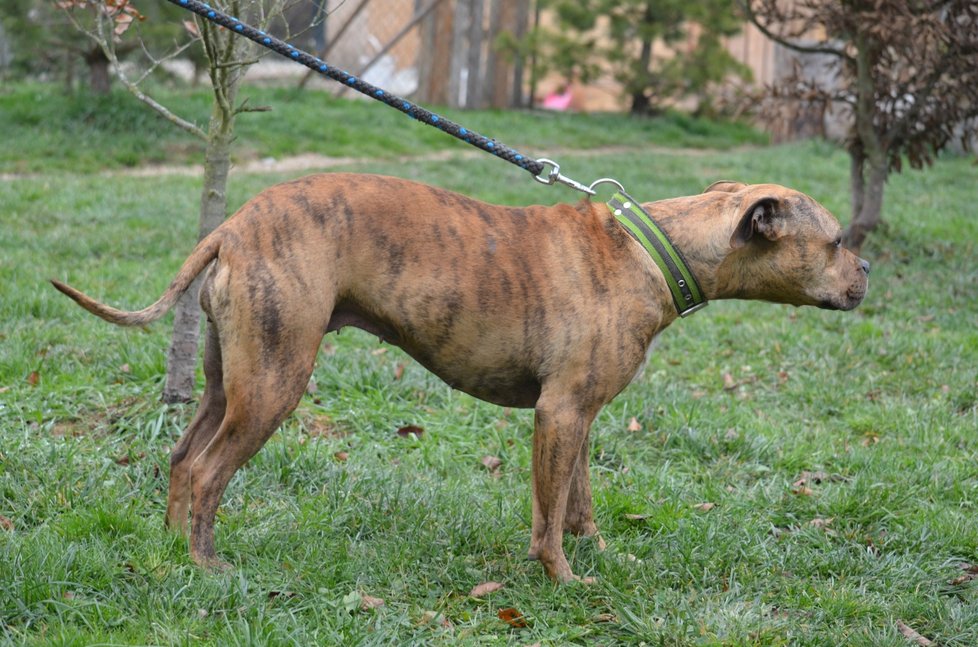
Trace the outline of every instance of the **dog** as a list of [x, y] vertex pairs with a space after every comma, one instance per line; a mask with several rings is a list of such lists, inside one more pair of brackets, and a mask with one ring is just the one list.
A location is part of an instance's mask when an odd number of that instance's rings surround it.
[[[115, 310], [56, 280], [52, 284], [88, 311], [114, 324], [139, 327], [162, 317], [201, 272], [200, 304], [208, 319], [204, 353], [205, 387], [196, 415], [171, 453], [166, 526], [189, 535], [191, 559], [206, 567], [226, 567], [214, 550], [214, 517], [230, 477], [256, 453], [301, 400], [324, 335], [351, 325], [401, 348], [452, 387], [497, 405], [535, 409], [532, 456], [532, 521], [529, 557], [541, 561], [549, 577], [561, 582], [576, 579], [562, 549], [563, 532], [592, 537], [603, 548], [593, 516], [589, 469], [589, 428], [598, 411], [628, 385], [642, 366], [652, 339], [679, 316], [664, 274], [605, 204], [584, 200], [575, 205], [512, 207], [491, 205], [439, 188], [392, 177], [341, 173], [314, 175], [273, 186], [252, 199], [196, 246], [160, 299], [140, 312]], [[841, 227], [829, 212], [805, 194], [774, 184], [747, 185], [723, 180], [702, 193], [643, 205], [676, 245], [707, 299], [740, 298], [842, 310], [855, 308], [867, 293], [869, 264], [841, 246]]]

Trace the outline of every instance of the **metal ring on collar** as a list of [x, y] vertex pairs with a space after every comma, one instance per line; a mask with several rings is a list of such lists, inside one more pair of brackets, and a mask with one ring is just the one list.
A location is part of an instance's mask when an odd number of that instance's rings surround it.
[[611, 184], [615, 186], [618, 190], [624, 194], [625, 192], [623, 185], [618, 181], [612, 178], [599, 178], [591, 183], [588, 188], [592, 193], [595, 193], [595, 187], [596, 187], [602, 184]]

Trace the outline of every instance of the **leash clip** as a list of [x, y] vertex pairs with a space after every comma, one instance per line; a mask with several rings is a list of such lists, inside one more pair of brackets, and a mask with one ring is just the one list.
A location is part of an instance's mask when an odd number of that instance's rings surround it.
[[596, 195], [596, 192], [590, 187], [560, 174], [560, 165], [554, 161], [546, 158], [540, 158], [535, 161], [545, 166], [549, 164], [551, 168], [548, 174], [544, 177], [545, 168], [540, 174], [534, 176], [535, 180], [546, 185], [552, 185], [559, 182], [579, 191], [583, 192], [591, 196]]

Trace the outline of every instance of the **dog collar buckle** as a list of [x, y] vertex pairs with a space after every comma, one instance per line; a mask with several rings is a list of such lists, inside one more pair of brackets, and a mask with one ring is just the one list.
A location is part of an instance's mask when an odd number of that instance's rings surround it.
[[[704, 308], [708, 302], [682, 255], [669, 238], [665, 231], [661, 229], [641, 206], [623, 190], [618, 190], [606, 204], [616, 219], [632, 237], [639, 242], [662, 272], [672, 295], [677, 312], [682, 317], [688, 316]], [[620, 184], [613, 182], [620, 188]]]

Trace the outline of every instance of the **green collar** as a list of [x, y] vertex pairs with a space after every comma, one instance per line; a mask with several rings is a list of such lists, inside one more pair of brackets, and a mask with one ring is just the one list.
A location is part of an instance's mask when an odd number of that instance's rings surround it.
[[684, 317], [706, 306], [708, 303], [697, 282], [681, 254], [675, 247], [665, 232], [657, 225], [646, 211], [631, 197], [621, 191], [615, 193], [607, 203], [618, 222], [641, 244], [664, 275], [672, 295], [678, 314]]

